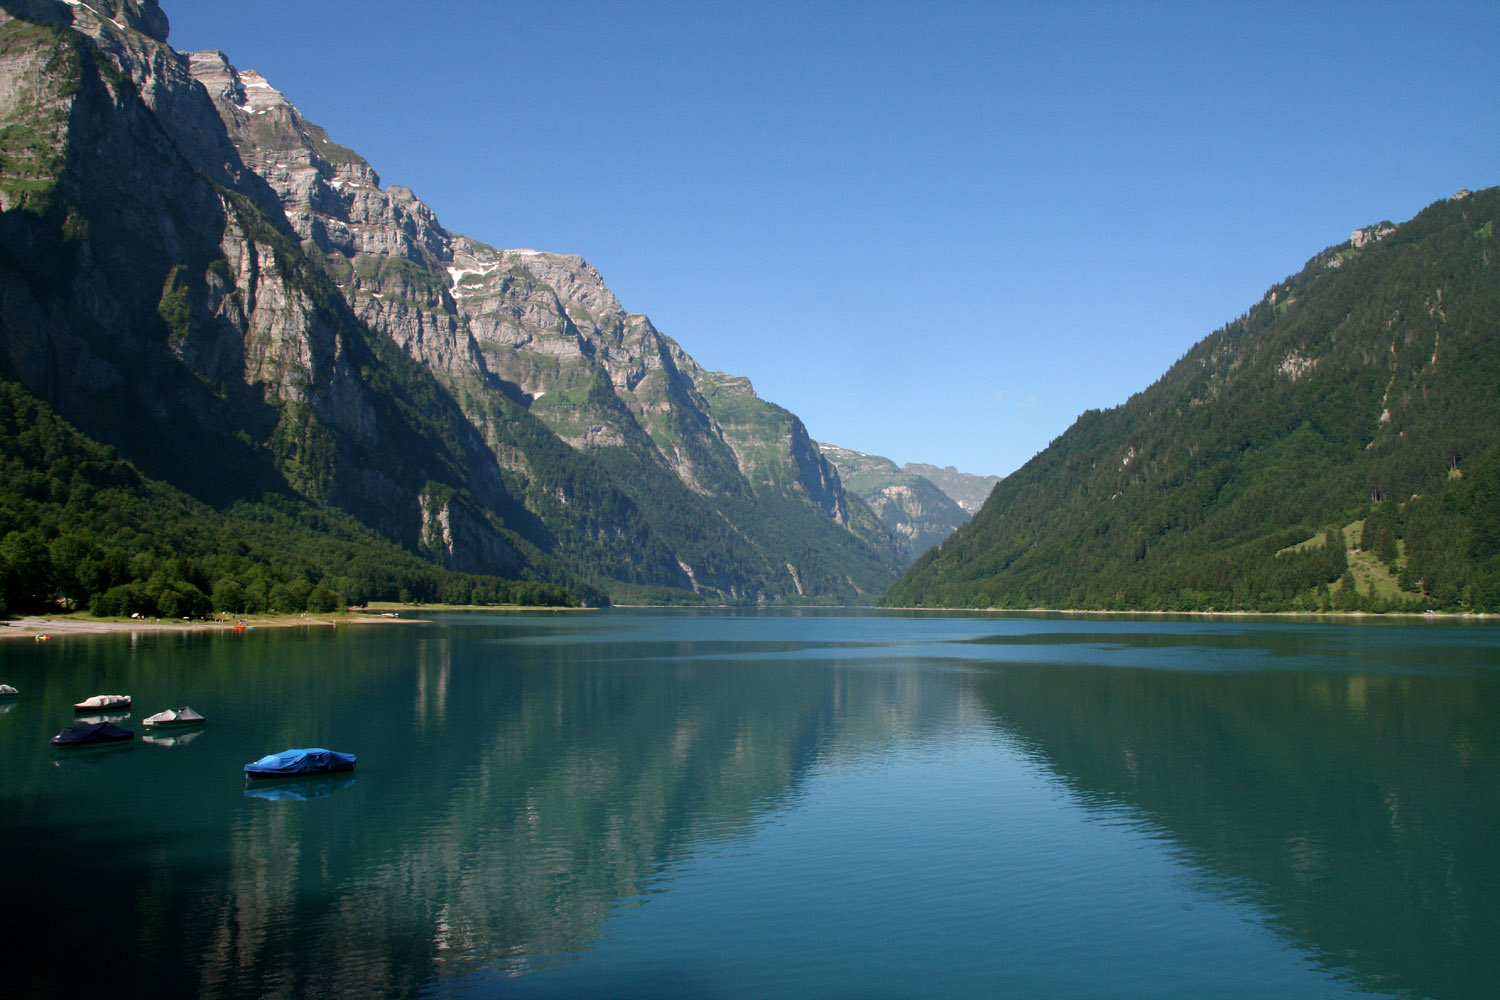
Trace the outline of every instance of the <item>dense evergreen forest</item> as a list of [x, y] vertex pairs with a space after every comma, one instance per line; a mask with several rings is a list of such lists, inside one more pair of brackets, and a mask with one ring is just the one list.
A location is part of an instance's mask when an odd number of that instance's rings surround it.
[[1002, 482], [974, 520], [922, 559], [883, 598], [890, 606], [927, 606], [1171, 610], [1403, 610], [1500, 611], [1500, 261], [1493, 220], [1500, 214], [1500, 188], [1440, 201], [1400, 227], [1382, 223], [1320, 254], [1240, 317], [1197, 344], [1156, 383], [1113, 410], [1087, 412], [1046, 450]]
[[350, 516], [290, 495], [273, 493], [256, 502], [240, 500], [217, 510], [144, 475], [110, 448], [87, 439], [14, 382], [0, 382], [0, 611], [23, 613], [87, 609], [100, 616], [202, 617], [212, 613], [327, 612], [373, 600], [489, 604], [566, 605], [575, 601], [566, 588], [555, 583], [510, 580], [450, 572], [381, 539]]

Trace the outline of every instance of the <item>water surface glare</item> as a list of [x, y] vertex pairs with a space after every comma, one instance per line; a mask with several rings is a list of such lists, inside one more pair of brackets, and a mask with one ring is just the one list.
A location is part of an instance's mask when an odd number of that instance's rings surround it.
[[[615, 612], [550, 615], [444, 615], [423, 623], [0, 643], [0, 680], [22, 690], [0, 713], [0, 994], [51, 997], [76, 989], [85, 964], [116, 989], [172, 996], [711, 997], [1491, 997], [1500, 969], [1500, 624], [1420, 621], [1311, 623], [832, 612]], [[53, 752], [46, 740], [73, 721], [72, 702], [116, 690], [133, 695], [133, 744], [108, 751]], [[319, 745], [360, 755], [354, 774], [247, 787], [240, 768], [267, 752]], [[147, 744], [139, 719], [187, 703], [210, 719], [197, 735]]]

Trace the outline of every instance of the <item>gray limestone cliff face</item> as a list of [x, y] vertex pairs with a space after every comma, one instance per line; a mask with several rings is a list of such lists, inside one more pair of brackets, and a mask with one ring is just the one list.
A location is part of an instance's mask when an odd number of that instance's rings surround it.
[[[162, 412], [165, 405], [153, 389], [163, 372], [148, 364], [142, 385], [124, 377], [138, 356], [153, 357], [168, 338], [164, 323], [142, 329], [129, 318], [156, 312], [165, 277], [181, 262], [214, 258], [222, 221], [217, 194], [189, 166], [125, 78], [103, 70], [108, 57], [71, 28], [71, 5], [49, 4], [53, 19], [39, 26], [0, 12], [0, 120], [28, 127], [38, 138], [26, 163], [11, 162], [0, 184], [8, 267], [4, 275], [6, 336], [4, 346], [9, 369], [65, 412], [79, 416], [95, 430], [105, 423], [100, 406], [121, 395], [138, 410]], [[61, 239], [48, 223], [49, 216], [63, 212]], [[79, 7], [79, 21], [99, 21], [92, 8]], [[158, 185], [172, 186], [170, 205]]]
[[[35, 21], [0, 12], [0, 120], [43, 129], [35, 162], [0, 176], [0, 221], [7, 253], [0, 275], [5, 330], [0, 366], [89, 434], [116, 445], [150, 472], [208, 498], [227, 499], [289, 484], [309, 497], [347, 509], [388, 536], [415, 548], [425, 528], [419, 492], [435, 471], [398, 442], [412, 438], [412, 428], [366, 382], [376, 364], [367, 338], [337, 296], [319, 292], [320, 273], [308, 267], [268, 185], [242, 163], [187, 58], [165, 46], [166, 23], [153, 3], [73, 4], [35, 2], [25, 5]], [[495, 469], [487, 478], [481, 464], [462, 483], [483, 505], [511, 506]], [[481, 544], [493, 553], [508, 546], [492, 530]], [[484, 451], [471, 432], [466, 456]]]
[[149, 0], [0, 3], [0, 121], [24, 137], [0, 164], [0, 293], [4, 303], [0, 374], [18, 379], [89, 434], [116, 445], [151, 473], [217, 502], [288, 488], [343, 509], [410, 549], [425, 551], [454, 568], [505, 574], [537, 556], [628, 586], [681, 588], [735, 601], [872, 595], [895, 576], [892, 538], [863, 503], [850, 497], [796, 416], [757, 398], [746, 382], [706, 371], [643, 315], [626, 311], [595, 269], [578, 256], [496, 248], [448, 231], [409, 189], [383, 186], [371, 165], [304, 118], [268, 81], [213, 51], [183, 55], [166, 44], [167, 20]]
[[[663, 413], [703, 411], [692, 381], [698, 366], [644, 317], [626, 312], [595, 270], [579, 257], [523, 250], [501, 250], [445, 231], [427, 206], [400, 185], [381, 189], [379, 176], [360, 156], [334, 143], [257, 73], [236, 70], [219, 51], [191, 54], [192, 75], [205, 87], [243, 160], [276, 191], [284, 217], [311, 253], [314, 249], [360, 319], [391, 338], [457, 392], [497, 391], [535, 402], [553, 394], [534, 409], [537, 416], [574, 447], [619, 446], [642, 432], [660, 444]], [[602, 371], [634, 419], [624, 420], [576, 403]], [[709, 491], [715, 488], [680, 449], [662, 449], [687, 482]], [[477, 411], [470, 418], [483, 431], [493, 424]], [[504, 442], [492, 436], [491, 446], [503, 449]]]
[[157, 42], [165, 42], [169, 33], [169, 21], [156, 0], [6, 0], [3, 7], [17, 16], [32, 22], [60, 26], [77, 25], [83, 30], [97, 32], [102, 22], [108, 22], [116, 28], [145, 36]]
[[[888, 534], [868, 511], [853, 511], [835, 469], [822, 457], [799, 420], [746, 389], [726, 412], [711, 399], [729, 378], [706, 371], [643, 315], [626, 311], [598, 272], [581, 257], [522, 249], [500, 249], [445, 230], [426, 206], [404, 187], [384, 187], [367, 161], [331, 140], [256, 72], [235, 69], [219, 51], [191, 54], [192, 73], [209, 94], [241, 158], [271, 186], [306, 253], [318, 258], [362, 322], [390, 338], [448, 388], [507, 474], [518, 479], [532, 509], [549, 521], [563, 514], [563, 488], [540, 484], [537, 457], [516, 441], [518, 409], [582, 454], [596, 455], [608, 464], [623, 454], [649, 478], [658, 466], [709, 503], [744, 501], [766, 493], [793, 498], [833, 524], [885, 550], [893, 545]], [[659, 584], [734, 595], [738, 586], [706, 568], [680, 559], [660, 562]]]
[[89, 11], [122, 27], [131, 29], [158, 42], [166, 42], [169, 32], [169, 20], [158, 4], [158, 0], [64, 0], [71, 6]]
[[[527, 250], [503, 250], [448, 232], [410, 191], [395, 185], [382, 190], [377, 173], [361, 158], [330, 140], [256, 72], [235, 70], [219, 52], [198, 52], [191, 55], [192, 72], [209, 92], [242, 158], [276, 190], [289, 223], [304, 242], [315, 246], [361, 319], [390, 336], [455, 390], [487, 386], [525, 397], [533, 413], [575, 448], [624, 446], [644, 435], [685, 483], [700, 493], [734, 492], [744, 487], [722, 473], [734, 460], [697, 387], [704, 370], [644, 316], [626, 312], [595, 269], [580, 257]], [[624, 414], [586, 404], [587, 389], [603, 377], [624, 406]]]
[[225, 133], [212, 102], [199, 86], [194, 86], [188, 58], [167, 45], [168, 21], [156, 3], [131, 0], [29, 0], [22, 4], [9, 3], [5, 5], [30, 20], [70, 27], [92, 40], [99, 51], [134, 83], [137, 97], [153, 112], [157, 123], [181, 149], [186, 159], [216, 182], [244, 193], [266, 210], [278, 205], [268, 186], [253, 170], [247, 169]]

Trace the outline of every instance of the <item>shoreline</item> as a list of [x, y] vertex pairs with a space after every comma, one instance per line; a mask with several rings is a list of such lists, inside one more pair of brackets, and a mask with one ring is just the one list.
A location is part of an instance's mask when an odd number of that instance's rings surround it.
[[1408, 619], [1446, 621], [1491, 620], [1500, 619], [1500, 614], [1487, 612], [1396, 611], [1390, 612], [1341, 611], [1191, 611], [1025, 608], [890, 607], [876, 610], [912, 612], [937, 612], [987, 614], [1154, 617], [1174, 616], [1216, 618], [1302, 618], [1325, 619]]
[[333, 627], [358, 624], [394, 624], [424, 620], [419, 618], [389, 617], [378, 612], [368, 613], [349, 612], [336, 614], [250, 615], [221, 619], [183, 621], [167, 619], [94, 619], [86, 616], [58, 615], [31, 615], [0, 621], [0, 640], [29, 638], [38, 641], [72, 635], [93, 635], [123, 633], [195, 632], [232, 631], [237, 625], [247, 628]]
[[[26, 639], [41, 641], [73, 635], [137, 633], [232, 631], [235, 627], [254, 628], [336, 627], [353, 625], [419, 623], [431, 620], [419, 616], [425, 612], [470, 610], [492, 612], [570, 611], [583, 609], [555, 608], [373, 604], [365, 610], [326, 614], [250, 615], [221, 619], [184, 621], [165, 619], [95, 619], [85, 615], [31, 615], [0, 621], [0, 641]], [[1500, 613], [1417, 612], [1322, 612], [1300, 611], [1259, 612], [1253, 611], [1133, 611], [1033, 608], [955, 608], [903, 607], [870, 609], [875, 611], [943, 614], [1094, 617], [1183, 617], [1213, 619], [1401, 620], [1448, 622], [1500, 620]]]
[[123, 633], [196, 632], [229, 631], [240, 625], [247, 628], [337, 627], [346, 625], [411, 623], [430, 621], [420, 615], [428, 612], [477, 611], [500, 613], [580, 610], [580, 609], [507, 605], [499, 606], [425, 604], [418, 605], [372, 602], [357, 610], [321, 614], [308, 612], [284, 615], [236, 615], [218, 619], [188, 621], [157, 618], [129, 619], [109, 618], [97, 619], [85, 614], [30, 615], [0, 620], [0, 639], [49, 639], [70, 635], [93, 635]]

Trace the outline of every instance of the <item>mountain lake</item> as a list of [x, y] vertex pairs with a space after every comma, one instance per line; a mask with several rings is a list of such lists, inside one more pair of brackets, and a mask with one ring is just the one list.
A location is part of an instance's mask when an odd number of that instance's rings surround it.
[[[21, 691], [0, 712], [0, 993], [50, 998], [100, 988], [161, 997], [958, 997], [1157, 998], [1493, 997], [1500, 981], [1500, 623], [1444, 620], [1314, 621], [815, 611], [613, 611], [548, 614], [448, 614], [402, 625], [95, 636], [0, 644], [0, 679]], [[74, 722], [73, 702], [116, 691], [135, 700], [121, 724], [137, 737], [119, 749], [54, 751], [48, 738]], [[248, 784], [242, 766], [270, 752], [313, 745], [358, 754], [352, 774]], [[184, 704], [208, 717], [201, 730], [158, 735], [140, 727], [144, 716]]]

